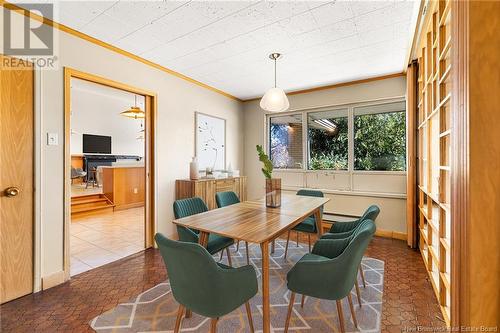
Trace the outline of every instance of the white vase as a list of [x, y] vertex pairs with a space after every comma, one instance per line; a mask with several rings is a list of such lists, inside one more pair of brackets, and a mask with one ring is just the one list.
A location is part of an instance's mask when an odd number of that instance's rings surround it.
[[197, 158], [195, 157], [193, 157], [191, 162], [190, 163], [190, 178], [191, 180], [195, 180], [199, 179], [199, 175]]

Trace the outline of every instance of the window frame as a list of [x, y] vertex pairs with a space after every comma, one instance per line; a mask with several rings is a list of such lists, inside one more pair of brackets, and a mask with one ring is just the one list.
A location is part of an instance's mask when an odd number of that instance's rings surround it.
[[[277, 113], [266, 113], [264, 117], [265, 127], [264, 139], [265, 145], [265, 150], [270, 157], [270, 130], [271, 118], [281, 116], [300, 114], [302, 118], [302, 145], [303, 147], [302, 168], [291, 169], [285, 168], [274, 169], [278, 172], [324, 173], [335, 174], [350, 175], [352, 180], [352, 175], [406, 175], [407, 170], [401, 171], [365, 170], [354, 170], [354, 108], [388, 104], [398, 102], [406, 102], [405, 96], [395, 97], [383, 98], [352, 103], [347, 103], [327, 105], [318, 107], [297, 109], [285, 112]], [[310, 155], [308, 137], [308, 114], [326, 111], [344, 110], [347, 109], [348, 117], [348, 166], [347, 170], [335, 170], [331, 169], [317, 170], [309, 170], [309, 157]], [[406, 153], [408, 150], [406, 139]], [[407, 105], [404, 110], [407, 112]], [[405, 127], [405, 132], [408, 130]]]

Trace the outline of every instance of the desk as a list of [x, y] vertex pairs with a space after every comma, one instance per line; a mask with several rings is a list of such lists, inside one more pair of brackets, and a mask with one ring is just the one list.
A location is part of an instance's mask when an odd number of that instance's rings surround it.
[[145, 170], [144, 166], [130, 165], [124, 165], [122, 166], [101, 166], [103, 174], [102, 176], [103, 194], [115, 205], [114, 209], [119, 210], [143, 206], [145, 202]]
[[304, 220], [311, 215], [315, 214], [319, 237], [321, 233], [321, 207], [331, 199], [325, 198], [290, 195], [282, 195], [282, 203], [280, 208], [269, 208], [265, 206], [265, 200], [248, 201], [179, 219], [173, 220], [173, 223], [200, 231], [199, 241], [202, 246], [207, 247], [209, 233], [212, 233], [239, 240], [260, 244], [262, 255], [262, 280], [263, 314], [263, 331], [266, 333], [270, 332], [270, 310], [269, 287], [269, 243]]

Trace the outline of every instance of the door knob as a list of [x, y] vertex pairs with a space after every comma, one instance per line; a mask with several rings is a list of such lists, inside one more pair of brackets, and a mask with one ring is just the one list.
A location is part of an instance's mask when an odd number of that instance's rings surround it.
[[4, 194], [8, 197], [13, 197], [17, 196], [20, 192], [19, 188], [15, 187], [9, 187], [4, 190]]

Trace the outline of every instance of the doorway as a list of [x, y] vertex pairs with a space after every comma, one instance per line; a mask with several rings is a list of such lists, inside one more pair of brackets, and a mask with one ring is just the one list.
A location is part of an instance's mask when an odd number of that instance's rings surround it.
[[154, 132], [156, 95], [144, 90], [71, 69], [65, 67], [65, 177], [65, 205], [66, 209], [65, 228], [65, 268], [66, 278], [103, 265], [141, 251], [153, 245], [154, 223]]
[[0, 260], [1, 264], [0, 281], [0, 304], [15, 299], [33, 292], [34, 272], [34, 258], [33, 254], [34, 234], [34, 116], [34, 70], [32, 64], [15, 58], [0, 55], [1, 64], [0, 83], [0, 120], [0, 166]]

